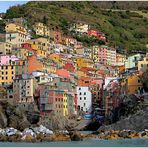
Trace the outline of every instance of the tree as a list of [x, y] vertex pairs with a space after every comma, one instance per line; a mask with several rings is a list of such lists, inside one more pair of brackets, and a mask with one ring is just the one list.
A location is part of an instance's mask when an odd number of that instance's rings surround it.
[[48, 23], [48, 19], [45, 15], [43, 18], [43, 22], [46, 26]]

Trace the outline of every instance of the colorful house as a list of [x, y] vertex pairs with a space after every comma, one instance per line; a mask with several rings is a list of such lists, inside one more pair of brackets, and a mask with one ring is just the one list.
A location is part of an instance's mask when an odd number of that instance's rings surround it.
[[116, 64], [117, 66], [121, 66], [125, 65], [125, 55], [117, 53], [116, 56]]
[[35, 22], [34, 28], [36, 35], [42, 36], [46, 36], [49, 37], [50, 35], [50, 29], [44, 24], [40, 22], [36, 23]]
[[89, 91], [89, 87], [87, 87], [77, 86], [77, 90], [78, 102], [77, 103], [79, 112], [80, 111], [82, 111], [87, 113], [87, 112], [91, 113], [92, 109], [92, 95], [90, 89]]
[[81, 21], [79, 21], [79, 22], [71, 24], [69, 30], [70, 31], [75, 31], [77, 33], [87, 33], [89, 28], [91, 27], [87, 24]]
[[12, 44], [5, 42], [0, 42], [0, 55], [3, 55], [12, 54], [12, 51], [11, 53], [12, 49]]
[[129, 76], [127, 80], [127, 85], [128, 89], [127, 87], [128, 91], [128, 94], [134, 94], [138, 93], [139, 90], [143, 87], [141, 82], [140, 79], [139, 75], [134, 74], [134, 75]]
[[141, 54], [135, 54], [137, 55], [130, 56], [126, 59], [125, 64], [125, 69], [127, 70], [133, 68], [137, 68], [138, 66], [138, 61], [140, 61], [143, 57], [143, 55]]
[[0, 65], [0, 84], [3, 85], [11, 84], [12, 83], [15, 76], [15, 66], [13, 65]]
[[148, 70], [148, 56], [146, 57], [144, 57], [143, 60], [139, 61], [138, 62], [138, 71], [146, 72], [144, 71]]
[[96, 30], [92, 29], [88, 30], [87, 34], [91, 36], [95, 36], [97, 39], [101, 40], [106, 41], [106, 39], [105, 34]]
[[35, 85], [34, 78], [33, 78], [29, 75], [24, 74], [24, 75], [19, 76], [15, 77], [13, 84], [13, 90], [14, 94], [13, 97], [16, 103], [19, 105], [23, 108], [27, 110], [33, 110], [35, 106], [34, 98], [33, 96], [35, 89]]
[[30, 74], [34, 71], [36, 71], [41, 70], [39, 71], [43, 70], [44, 66], [43, 68], [43, 63], [36, 59], [38, 58], [34, 55], [31, 56], [27, 57], [28, 61], [28, 73]]

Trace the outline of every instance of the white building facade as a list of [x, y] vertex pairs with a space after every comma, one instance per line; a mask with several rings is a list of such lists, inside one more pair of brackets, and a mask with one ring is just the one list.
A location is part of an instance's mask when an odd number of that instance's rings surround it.
[[77, 99], [78, 110], [80, 110], [86, 112], [91, 112], [92, 110], [92, 95], [90, 89], [89, 91], [89, 87], [85, 87], [77, 86], [77, 91], [78, 101]]

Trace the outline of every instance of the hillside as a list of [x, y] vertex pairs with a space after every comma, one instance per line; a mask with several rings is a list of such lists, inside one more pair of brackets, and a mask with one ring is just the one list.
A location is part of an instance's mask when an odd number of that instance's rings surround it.
[[[105, 33], [107, 37], [109, 46], [114, 46], [121, 49], [128, 49], [128, 51], [137, 50], [146, 51], [146, 45], [148, 42], [148, 28], [147, 30], [148, 21], [147, 17], [143, 17], [148, 13], [148, 2], [86, 2], [80, 1], [82, 2], [29, 2], [21, 6], [15, 6], [10, 8], [6, 13], [5, 18], [9, 18], [24, 17], [26, 18], [30, 27], [36, 22], [40, 21], [47, 24], [51, 29], [58, 29], [68, 35], [67, 29], [69, 24], [77, 21], [81, 21], [85, 22], [89, 24], [94, 28], [99, 30]], [[118, 11], [106, 10], [109, 9], [119, 9], [117, 10], [123, 9], [128, 11]], [[139, 13], [135, 11], [142, 10], [142, 15]]]

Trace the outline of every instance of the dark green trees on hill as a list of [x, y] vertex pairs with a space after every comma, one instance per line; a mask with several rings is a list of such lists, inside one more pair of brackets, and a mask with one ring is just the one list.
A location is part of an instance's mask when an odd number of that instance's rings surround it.
[[[79, 21], [82, 21], [89, 24], [99, 30], [99, 31], [103, 32], [107, 35], [107, 39], [110, 46], [122, 47], [129, 50], [140, 50], [145, 51], [147, 50], [146, 45], [148, 41], [148, 31], [147, 27], [148, 23], [148, 13], [147, 7], [148, 9], [148, 3], [144, 2], [105, 2], [86, 2], [80, 1], [82, 2], [29, 2], [21, 6], [15, 6], [8, 9], [4, 18], [25, 17], [27, 20], [30, 27], [36, 22], [42, 22], [46, 24], [51, 28], [58, 27], [64, 34], [68, 34], [68, 28], [69, 24]], [[139, 7], [145, 14], [144, 16], [140, 13], [131, 11], [132, 10], [139, 10]], [[84, 42], [90, 42], [86, 39], [81, 39], [78, 40], [84, 40]], [[120, 9], [124, 9], [127, 11], [119, 11]], [[115, 9], [118, 9], [118, 11], [113, 11]], [[105, 9], [113, 9], [113, 10], [109, 10], [111, 11]]]

